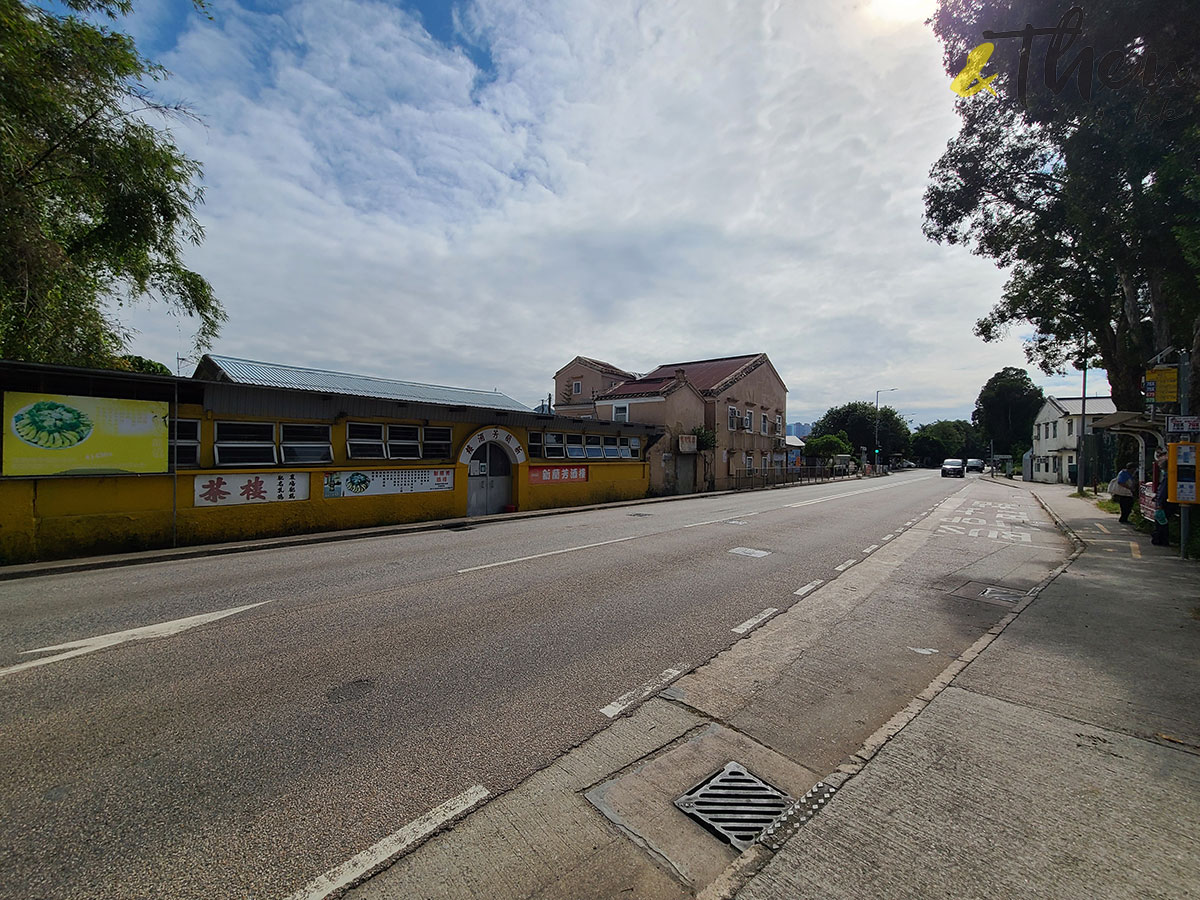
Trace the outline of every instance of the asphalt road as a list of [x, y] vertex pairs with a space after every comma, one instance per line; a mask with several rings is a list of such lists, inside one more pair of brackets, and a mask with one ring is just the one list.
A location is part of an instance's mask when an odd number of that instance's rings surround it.
[[[0, 898], [279, 898], [476, 783], [495, 794], [508, 789], [608, 724], [602, 708], [668, 669], [688, 671], [738, 640], [732, 629], [770, 607], [784, 609], [798, 601], [795, 590], [824, 578], [958, 489], [964, 482], [919, 470], [886, 478], [598, 510], [446, 530], [27, 579], [0, 584]], [[86, 646], [27, 652], [250, 605], [258, 606], [172, 634], [137, 634]], [[19, 670], [22, 664], [57, 656], [59, 660]], [[769, 555], [730, 553], [739, 547]]]

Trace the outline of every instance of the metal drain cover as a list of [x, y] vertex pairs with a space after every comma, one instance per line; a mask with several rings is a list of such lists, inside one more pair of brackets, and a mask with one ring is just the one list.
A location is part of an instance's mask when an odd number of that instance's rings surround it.
[[778, 851], [784, 842], [794, 834], [820, 811], [836, 791], [834, 787], [818, 781], [801, 799], [797, 801], [782, 815], [765, 829], [759, 840], [773, 850]]
[[651, 517], [653, 514], [646, 512], [634, 512], [626, 514], [629, 516], [634, 517]]
[[676, 806], [740, 850], [746, 850], [770, 824], [793, 805], [794, 798], [756, 777], [739, 764], [731, 761], [715, 774], [706, 779], [675, 800]]

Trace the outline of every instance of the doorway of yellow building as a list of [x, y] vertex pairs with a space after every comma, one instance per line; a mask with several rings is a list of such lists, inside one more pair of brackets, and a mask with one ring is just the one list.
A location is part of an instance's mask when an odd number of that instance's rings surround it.
[[503, 512], [512, 502], [512, 461], [503, 445], [490, 441], [475, 449], [468, 463], [468, 487], [467, 510], [468, 516], [488, 515]]

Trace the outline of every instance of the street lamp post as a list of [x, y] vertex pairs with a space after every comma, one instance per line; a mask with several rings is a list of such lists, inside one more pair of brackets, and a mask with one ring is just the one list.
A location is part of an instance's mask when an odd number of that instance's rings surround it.
[[875, 392], [875, 420], [874, 461], [877, 470], [879, 465], [879, 395], [884, 392], [889, 392], [898, 390], [898, 388], [891, 388], [887, 389], [880, 389]]

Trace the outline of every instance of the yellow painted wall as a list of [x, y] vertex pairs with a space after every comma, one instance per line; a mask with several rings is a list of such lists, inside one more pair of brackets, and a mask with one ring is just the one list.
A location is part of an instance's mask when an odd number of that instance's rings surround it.
[[[454, 462], [455, 484], [452, 491], [324, 499], [324, 471], [399, 468], [450, 468], [446, 463], [426, 465], [364, 460], [356, 468], [347, 465], [343, 438], [339, 460], [316, 468], [299, 466], [185, 469], [178, 473], [176, 540], [180, 546], [320, 531], [356, 528], [466, 516], [469, 469]], [[170, 546], [172, 541], [172, 500], [174, 475], [8, 479], [0, 481], [0, 565]], [[587, 483], [544, 485], [529, 483], [529, 463], [513, 466], [513, 501], [519, 510], [540, 509], [645, 497], [648, 481], [648, 465], [640, 461], [605, 461], [588, 464], [591, 480]], [[309, 500], [198, 508], [194, 504], [194, 479], [251, 472], [264, 475], [282, 471], [306, 472], [309, 479]], [[476, 428], [455, 428], [456, 449]], [[201, 453], [201, 463], [211, 459], [211, 443]], [[525, 441], [524, 430], [512, 429]]]
[[[542, 509], [644, 498], [649, 484], [649, 465], [644, 461], [595, 462], [588, 466], [590, 479], [586, 482], [547, 484], [529, 482], [528, 466], [522, 465], [519, 470], [523, 498], [520, 509]], [[534, 465], [559, 465], [560, 461], [538, 462]]]

